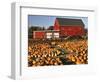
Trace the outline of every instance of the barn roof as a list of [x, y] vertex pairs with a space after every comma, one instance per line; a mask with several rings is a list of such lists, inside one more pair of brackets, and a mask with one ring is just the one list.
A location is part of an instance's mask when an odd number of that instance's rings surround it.
[[84, 24], [82, 20], [80, 19], [75, 19], [63, 18], [56, 18], [61, 26], [70, 25], [79, 25], [84, 26]]

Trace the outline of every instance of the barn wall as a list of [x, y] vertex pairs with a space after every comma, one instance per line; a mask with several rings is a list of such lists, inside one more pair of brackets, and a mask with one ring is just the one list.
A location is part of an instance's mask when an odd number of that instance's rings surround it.
[[37, 31], [33, 32], [33, 38], [37, 39], [41, 39], [45, 38], [45, 32], [41, 31], [39, 31], [35, 32]]
[[61, 26], [60, 29], [61, 27], [60, 32], [60, 36], [67, 36], [80, 35], [84, 35], [85, 31], [84, 33], [84, 28], [81, 26]]

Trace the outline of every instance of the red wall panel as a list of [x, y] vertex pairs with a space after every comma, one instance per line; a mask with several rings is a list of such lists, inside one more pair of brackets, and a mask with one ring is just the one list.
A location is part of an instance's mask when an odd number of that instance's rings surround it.
[[37, 31], [33, 32], [33, 38], [37, 39], [41, 39], [45, 38], [45, 32], [43, 31]]
[[84, 33], [84, 28], [80, 26], [61, 26], [60, 29], [60, 36], [68, 36], [79, 35], [83, 35]]

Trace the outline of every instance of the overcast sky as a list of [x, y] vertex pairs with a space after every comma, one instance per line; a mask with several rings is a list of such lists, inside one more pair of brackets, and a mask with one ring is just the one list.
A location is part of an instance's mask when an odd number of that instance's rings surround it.
[[74, 17], [70, 16], [47, 16], [33, 15], [29, 15], [28, 18], [28, 27], [33, 26], [39, 26], [47, 28], [50, 26], [54, 26], [55, 19], [58, 18], [70, 18], [74, 19], [72, 18], [77, 19], [82, 19], [83, 23], [85, 24], [85, 28], [88, 28], [88, 18], [86, 17], [78, 17], [72, 16]]

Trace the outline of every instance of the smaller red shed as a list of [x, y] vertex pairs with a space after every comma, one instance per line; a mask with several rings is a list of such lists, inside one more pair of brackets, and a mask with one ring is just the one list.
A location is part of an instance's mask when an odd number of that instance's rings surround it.
[[45, 35], [46, 35], [45, 31], [33, 31], [33, 38], [36, 39], [42, 39], [46, 37]]

